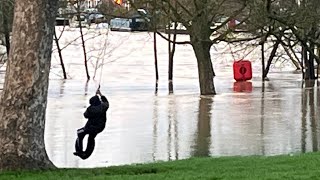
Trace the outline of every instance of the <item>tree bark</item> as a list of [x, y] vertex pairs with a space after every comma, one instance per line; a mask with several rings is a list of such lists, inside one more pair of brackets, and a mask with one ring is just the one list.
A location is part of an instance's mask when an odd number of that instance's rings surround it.
[[49, 74], [50, 69], [54, 27], [57, 5], [57, 0], [15, 0], [14, 18], [10, 53], [7, 68], [5, 82], [0, 104], [0, 141], [1, 145], [0, 152], [0, 170], [37, 169], [45, 169], [55, 167], [46, 154], [44, 139], [45, 117], [47, 101]]
[[214, 73], [210, 56], [210, 49], [211, 45], [208, 44], [201, 41], [197, 41], [199, 42], [193, 42], [192, 44], [197, 60], [200, 89], [201, 95], [212, 95], [216, 94], [213, 80], [214, 76]]
[[203, 26], [208, 23], [206, 23], [206, 17], [203, 15], [199, 15], [192, 23], [190, 34], [190, 38], [192, 46], [194, 50], [197, 61], [200, 89], [201, 95], [212, 95], [216, 94], [213, 79], [215, 75], [214, 72], [212, 65], [210, 53], [210, 49], [212, 45], [212, 43], [209, 38], [211, 34], [211, 31], [209, 26]]

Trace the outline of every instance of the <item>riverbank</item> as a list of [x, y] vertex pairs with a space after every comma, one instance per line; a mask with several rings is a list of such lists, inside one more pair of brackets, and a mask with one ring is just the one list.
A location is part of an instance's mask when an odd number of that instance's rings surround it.
[[3, 180], [7, 179], [14, 180], [12, 179], [28, 180], [45, 179], [47, 180], [52, 179], [56, 180], [61, 179], [75, 179], [79, 180], [84, 179], [114, 179], [112, 180], [121, 179], [192, 179], [250, 179], [254, 180], [261, 179], [320, 179], [320, 172], [319, 165], [320, 153], [306, 153], [308, 154], [272, 156], [271, 157], [259, 156], [237, 157], [205, 158], [193, 158], [185, 160], [136, 165], [116, 166], [105, 168], [81, 169], [61, 169], [49, 171], [8, 172], [0, 173], [0, 179]]

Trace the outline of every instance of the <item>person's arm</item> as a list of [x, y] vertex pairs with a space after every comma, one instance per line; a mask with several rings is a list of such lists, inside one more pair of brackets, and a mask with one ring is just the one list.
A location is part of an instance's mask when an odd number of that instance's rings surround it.
[[109, 107], [109, 103], [107, 99], [104, 95], [101, 95], [101, 99], [104, 104], [106, 105], [106, 109], [110, 108]]
[[88, 118], [92, 117], [92, 113], [90, 111], [88, 107], [84, 113], [84, 117], [86, 118]]
[[109, 103], [106, 97], [103, 95], [102, 94], [100, 91], [101, 90], [97, 90], [96, 94], [100, 95], [102, 103], [104, 103], [106, 105], [106, 109], [110, 108], [109, 107]]

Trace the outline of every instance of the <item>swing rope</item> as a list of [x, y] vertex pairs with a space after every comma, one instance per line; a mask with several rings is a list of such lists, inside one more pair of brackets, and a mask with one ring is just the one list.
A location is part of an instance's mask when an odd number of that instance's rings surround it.
[[97, 91], [100, 90], [100, 86], [102, 78], [102, 74], [104, 65], [105, 58], [106, 50], [107, 41], [105, 41], [104, 44], [103, 48], [104, 47], [102, 54], [104, 54], [102, 56], [101, 71], [100, 69], [99, 81]]
[[104, 57], [102, 61], [101, 68], [99, 78], [98, 86], [97, 91], [100, 90], [100, 85], [101, 87], [100, 83], [101, 85], [102, 75], [104, 63]]

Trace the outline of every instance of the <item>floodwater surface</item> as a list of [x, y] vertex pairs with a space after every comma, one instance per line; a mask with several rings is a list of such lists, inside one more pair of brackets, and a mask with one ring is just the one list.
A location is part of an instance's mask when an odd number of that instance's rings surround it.
[[[319, 118], [320, 90], [313, 82], [302, 83], [300, 74], [295, 72], [293, 67], [288, 63], [275, 64], [271, 70], [268, 81], [262, 83], [258, 50], [252, 50], [250, 55], [245, 57], [253, 62], [253, 80], [241, 83], [233, 81], [232, 65], [235, 55], [225, 51], [225, 46], [213, 48], [211, 53], [213, 65], [216, 71], [215, 84], [218, 95], [212, 96], [200, 96], [196, 61], [191, 47], [186, 45], [178, 46], [175, 56], [174, 69], [173, 93], [169, 93], [167, 77], [167, 43], [158, 36], [158, 51], [160, 80], [158, 89], [156, 94], [155, 89], [153, 42], [151, 34], [145, 33], [130, 33], [110, 32], [107, 36], [103, 30], [101, 37], [89, 39], [87, 45], [90, 50], [89, 70], [92, 77], [96, 73], [95, 80], [86, 81], [81, 46], [78, 42], [71, 44], [72, 38], [76, 38], [75, 30], [64, 32], [62, 43], [71, 45], [62, 51], [66, 65], [68, 76], [68, 80], [62, 80], [58, 56], [54, 50], [50, 79], [45, 138], [46, 148], [50, 159], [58, 167], [101, 167], [115, 165], [175, 160], [193, 157], [201, 157], [210, 156], [217, 157], [224, 156], [275, 155], [318, 151], [319, 145]], [[77, 129], [82, 127], [86, 121], [83, 114], [90, 98], [94, 93], [101, 80], [101, 92], [106, 95], [110, 103], [110, 107], [107, 114], [107, 124], [105, 130], [96, 137], [96, 147], [91, 157], [84, 161], [73, 155]], [[105, 65], [94, 68], [99, 63]], [[188, 36], [181, 36], [184, 41]]]

